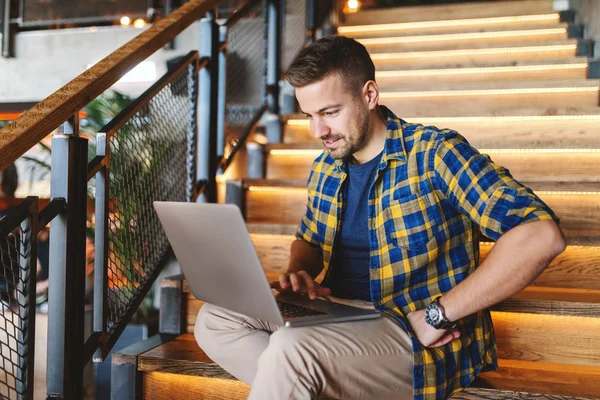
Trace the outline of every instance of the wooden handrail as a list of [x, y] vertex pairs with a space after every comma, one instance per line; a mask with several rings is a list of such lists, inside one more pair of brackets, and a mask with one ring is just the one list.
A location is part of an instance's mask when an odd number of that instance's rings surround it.
[[0, 171], [17, 159], [73, 115], [77, 113], [91, 101], [107, 90], [132, 68], [169, 42], [194, 22], [216, 7], [217, 0], [191, 0], [112, 53], [65, 85], [60, 89], [24, 113], [17, 119], [0, 130]]

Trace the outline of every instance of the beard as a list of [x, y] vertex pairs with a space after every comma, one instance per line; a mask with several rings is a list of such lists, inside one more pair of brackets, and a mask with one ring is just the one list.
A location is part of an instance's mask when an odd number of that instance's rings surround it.
[[[364, 108], [359, 106], [357, 109], [357, 118], [354, 125], [354, 129], [350, 128], [349, 134], [333, 133], [323, 138], [322, 139], [323, 144], [330, 154], [335, 159], [342, 159], [351, 155], [361, 150], [365, 145], [369, 136], [370, 126], [369, 112]], [[336, 139], [339, 143], [335, 149], [328, 149], [325, 144], [326, 141], [336, 141]]]

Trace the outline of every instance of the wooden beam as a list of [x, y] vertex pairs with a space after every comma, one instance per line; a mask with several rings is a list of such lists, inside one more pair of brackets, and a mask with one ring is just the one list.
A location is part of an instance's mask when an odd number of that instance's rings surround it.
[[201, 18], [217, 4], [217, 0], [192, 0], [156, 23], [136, 37], [75, 78], [60, 89], [23, 114], [19, 118], [0, 130], [0, 170], [4, 169], [69, 118], [80, 111], [85, 105], [108, 89], [136, 65], [161, 48], [197, 20]]

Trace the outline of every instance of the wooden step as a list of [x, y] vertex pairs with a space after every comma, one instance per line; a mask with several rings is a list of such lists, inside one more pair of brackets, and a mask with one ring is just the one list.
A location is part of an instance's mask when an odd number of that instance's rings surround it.
[[540, 85], [535, 82], [507, 82], [506, 87], [489, 89], [485, 88], [479, 89], [467, 88], [463, 89], [453, 88], [446, 90], [387, 91], [380, 91], [380, 103], [384, 104], [393, 110], [402, 110], [404, 114], [419, 117], [430, 115], [432, 110], [436, 110], [436, 116], [487, 116], [494, 115], [499, 112], [506, 112], [525, 107], [539, 108], [562, 107], [598, 107], [600, 90], [598, 81], [586, 80], [571, 83], [565, 87], [563, 82], [556, 82], [556, 86]]
[[[547, 183], [547, 189], [537, 186], [536, 190], [555, 190], [550, 188], [552, 182], [568, 183], [583, 182], [600, 182], [600, 145], [596, 148], [588, 149], [508, 149], [478, 148], [482, 154], [488, 154], [494, 162], [505, 167], [510, 171], [514, 178], [522, 182], [539, 183]], [[286, 179], [307, 180], [313, 160], [323, 151], [320, 142], [302, 144], [275, 144], [267, 145], [265, 149], [267, 162], [266, 175], [267, 179]], [[589, 191], [596, 191], [593, 185], [589, 185]]]
[[356, 40], [364, 45], [369, 52], [387, 52], [422, 51], [453, 49], [465, 49], [495, 47], [504, 47], [534, 45], [539, 45], [554, 41], [569, 40], [567, 27], [552, 27], [554, 28], [514, 30], [502, 30], [488, 29], [478, 32], [433, 34], [432, 35], [389, 36], [374, 38], [360, 38]]
[[[244, 184], [247, 189], [245, 200], [246, 207], [245, 214], [248, 222], [293, 224], [298, 223], [304, 214], [306, 209], [307, 194], [304, 181], [300, 180], [293, 181], [287, 180], [245, 180]], [[543, 191], [532, 187], [541, 199], [549, 205], [561, 219], [561, 226], [566, 229], [579, 230], [600, 230], [600, 221], [597, 217], [600, 213], [600, 192], [583, 192]]]
[[[417, 117], [405, 114], [400, 116], [407, 121], [456, 130], [462, 135], [476, 148], [553, 149], [591, 149], [600, 148], [600, 138], [598, 134], [598, 126], [600, 122], [600, 108], [585, 110], [570, 110], [549, 108], [540, 110], [533, 110], [527, 115], [490, 116], [478, 117]], [[317, 143], [314, 148], [319, 148], [320, 144], [311, 133], [308, 119], [299, 114], [292, 114], [285, 117], [283, 141], [289, 144]]]
[[[250, 388], [242, 382], [238, 381], [206, 356], [196, 343], [192, 334], [184, 334], [175, 339], [138, 356], [138, 369], [143, 375], [143, 399], [159, 399], [186, 398], [205, 399], [246, 399]], [[571, 399], [567, 395], [582, 396], [598, 396], [598, 390], [595, 383], [599, 376], [598, 368], [547, 363], [506, 360], [500, 359], [498, 371], [480, 374], [473, 386], [452, 396], [453, 399]], [[554, 395], [542, 395], [530, 393], [534, 390], [539, 393], [554, 393]], [[507, 390], [517, 390], [526, 392], [508, 392]]]
[[546, 62], [576, 57], [579, 53], [577, 41], [573, 40], [548, 42], [541, 44], [537, 44], [510, 46], [491, 46], [484, 48], [446, 49], [440, 50], [395, 52], [385, 51], [375, 51], [369, 52], [377, 71], [383, 70], [413, 68], [417, 69], [438, 68], [453, 68], [495, 65], [499, 63], [507, 63], [515, 65], [519, 65], [524, 62]]
[[469, 3], [387, 8], [367, 10], [362, 10], [358, 13], [344, 15], [344, 25], [358, 25], [390, 23], [435, 21], [461, 19], [499, 17], [521, 15], [546, 14], [555, 13], [551, 0], [528, 0], [524, 1], [511, 1], [477, 2]]
[[436, 69], [402, 69], [376, 72], [376, 80], [381, 90], [416, 90], [425, 84], [419, 81], [425, 79], [429, 87], [436, 87], [441, 90], [444, 85], [452, 85], [470, 83], [486, 84], [490, 82], [521, 81], [549, 81], [586, 79], [588, 71], [588, 62], [583, 60], [566, 63], [535, 63], [528, 65], [503, 65], [483, 67], [442, 68]]
[[567, 28], [567, 24], [560, 21], [560, 14], [556, 12], [551, 13], [514, 16], [508, 16], [481, 18], [466, 18], [445, 20], [429, 21], [401, 22], [383, 24], [381, 23], [362, 25], [345, 25], [338, 27], [338, 34], [354, 38], [366, 38], [383, 37], [393, 35], [424, 35], [466, 32], [476, 32], [484, 29], [507, 30], [542, 29], [561, 27]]

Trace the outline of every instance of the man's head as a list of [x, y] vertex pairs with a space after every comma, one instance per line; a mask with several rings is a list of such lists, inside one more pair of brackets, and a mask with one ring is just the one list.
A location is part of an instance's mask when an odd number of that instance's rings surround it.
[[378, 115], [376, 110], [379, 93], [374, 75], [375, 71], [373, 63], [367, 51], [363, 45], [352, 39], [341, 36], [332, 36], [320, 39], [303, 50], [287, 71], [286, 78], [296, 89], [296, 95], [303, 113], [309, 117], [313, 134], [320, 139], [333, 157], [338, 159], [351, 155], [357, 156], [368, 147], [374, 125], [373, 116]]

